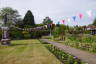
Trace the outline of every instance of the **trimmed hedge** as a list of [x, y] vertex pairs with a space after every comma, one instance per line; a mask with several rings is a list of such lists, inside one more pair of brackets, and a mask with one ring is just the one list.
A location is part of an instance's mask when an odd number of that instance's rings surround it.
[[13, 29], [10, 31], [10, 35], [11, 39], [29, 39], [36, 38], [40, 38], [42, 36], [51, 34], [50, 33], [50, 31], [48, 30], [40, 30], [28, 31], [23, 31], [15, 29]]

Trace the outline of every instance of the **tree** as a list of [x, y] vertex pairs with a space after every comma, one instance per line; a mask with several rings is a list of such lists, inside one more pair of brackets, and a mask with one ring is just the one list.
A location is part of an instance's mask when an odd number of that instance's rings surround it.
[[96, 17], [93, 23], [94, 26], [96, 26]]
[[18, 21], [17, 21], [15, 26], [22, 28], [23, 28], [22, 24], [23, 26], [23, 20], [20, 18], [18, 18]]
[[6, 8], [2, 8], [0, 11], [0, 18], [3, 19], [5, 14], [7, 14], [9, 22], [8, 20], [8, 22], [9, 26], [11, 24], [13, 24], [17, 21], [20, 16], [17, 10], [13, 9], [10, 7], [4, 7]]
[[48, 17], [45, 17], [44, 21], [43, 19], [43, 24], [47, 24], [45, 25], [50, 24], [54, 22]]
[[35, 24], [34, 20], [34, 17], [31, 11], [29, 10], [28, 10], [23, 20], [23, 25], [26, 26], [33, 26], [33, 28]]
[[59, 27], [55, 27], [52, 33], [54, 37], [54, 38], [59, 37], [61, 41], [62, 40], [65, 40], [66, 32], [66, 31], [68, 27], [64, 25], [60, 25]]

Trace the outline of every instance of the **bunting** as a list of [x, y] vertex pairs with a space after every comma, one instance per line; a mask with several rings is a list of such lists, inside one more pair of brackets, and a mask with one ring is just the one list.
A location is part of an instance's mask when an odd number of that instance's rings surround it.
[[72, 17], [75, 22], [76, 20], [76, 16], [74, 16]]
[[67, 21], [70, 22], [72, 20], [69, 18], [67, 18]]
[[65, 20], [62, 20], [63, 25], [65, 22]]
[[79, 16], [81, 20], [83, 18], [83, 14], [80, 13]]
[[92, 16], [92, 10], [90, 10], [86, 12], [89, 18], [93, 17]]
[[[61, 21], [64, 25], [65, 21], [66, 21], [70, 22], [72, 18], [74, 22], [75, 20], [76, 22], [76, 20], [79, 16], [80, 20], [84, 18], [84, 14], [80, 13], [79, 12], [78, 16], [74, 16], [70, 18], [68, 18], [65, 20], [61, 20]], [[86, 10], [86, 14], [87, 14], [89, 18], [92, 18], [93, 14], [93, 11], [92, 10], [88, 10], [87, 12]], [[57, 24], [60, 24], [60, 22], [57, 22]]]

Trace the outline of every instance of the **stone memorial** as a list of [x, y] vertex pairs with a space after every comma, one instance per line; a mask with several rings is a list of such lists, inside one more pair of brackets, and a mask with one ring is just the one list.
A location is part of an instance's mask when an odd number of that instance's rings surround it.
[[9, 32], [9, 27], [7, 25], [8, 20], [7, 13], [4, 17], [4, 23], [2, 24], [5, 24], [1, 27], [2, 31], [2, 35], [1, 44], [4, 45], [10, 45]]

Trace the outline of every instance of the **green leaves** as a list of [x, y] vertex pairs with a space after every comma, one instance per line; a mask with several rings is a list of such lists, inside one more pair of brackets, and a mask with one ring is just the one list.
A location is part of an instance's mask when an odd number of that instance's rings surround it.
[[54, 22], [50, 19], [52, 18], [46, 17], [45, 18], [43, 21], [43, 25], [44, 23], [45, 25], [53, 23]]
[[34, 26], [35, 24], [34, 17], [31, 11], [29, 10], [28, 10], [23, 20], [23, 26]]
[[4, 19], [5, 14], [7, 14], [7, 19], [8, 17], [7, 21], [8, 19], [7, 25], [10, 26], [13, 24], [17, 24], [15, 23], [19, 20], [18, 19], [20, 16], [17, 10], [14, 9], [10, 7], [4, 7], [6, 8], [2, 8], [0, 11], [0, 18], [3, 19]]
[[96, 17], [93, 23], [94, 26], [96, 26]]
[[58, 26], [60, 27], [56, 27], [54, 28], [52, 33], [54, 38], [56, 38], [60, 37], [60, 40], [65, 40], [66, 29], [67, 30], [68, 30], [68, 26], [62, 25]]
[[75, 57], [64, 52], [58, 48], [50, 44], [46, 45], [45, 45], [49, 50], [50, 51], [63, 63], [66, 64], [82, 64], [82, 62], [78, 59]]

